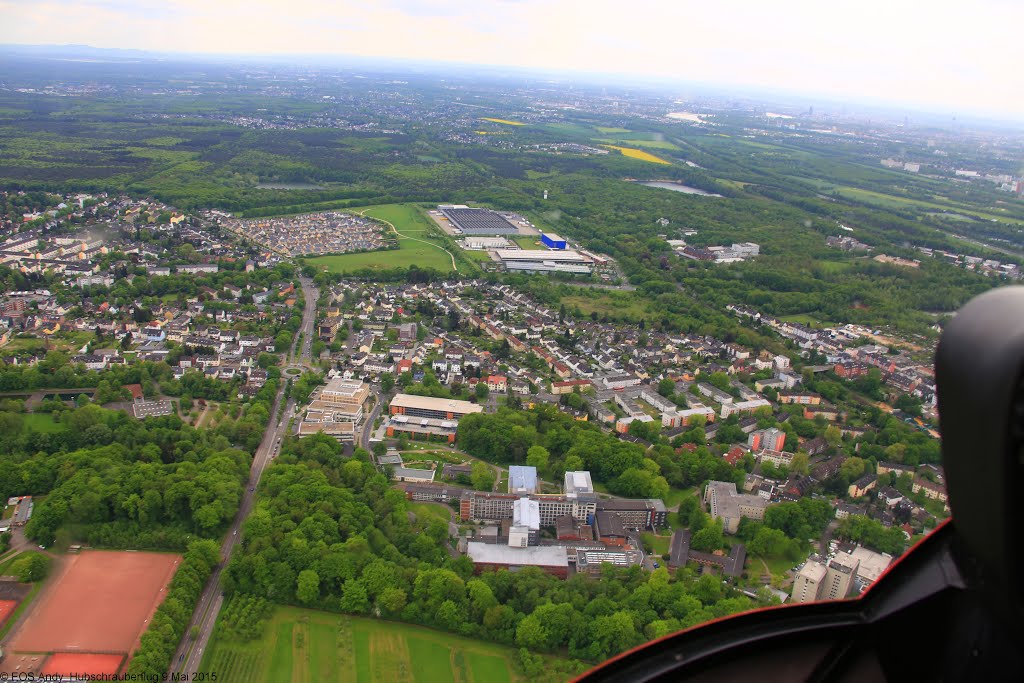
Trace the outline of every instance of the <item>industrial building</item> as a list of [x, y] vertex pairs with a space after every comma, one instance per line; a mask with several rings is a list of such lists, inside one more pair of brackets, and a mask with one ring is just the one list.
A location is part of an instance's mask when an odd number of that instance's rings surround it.
[[508, 248], [513, 245], [506, 238], [498, 236], [497, 237], [481, 236], [467, 236], [463, 241], [463, 248], [469, 250], [487, 250]]
[[478, 235], [493, 235], [518, 234], [518, 228], [497, 212], [483, 208], [470, 208], [463, 205], [439, 205], [438, 208], [445, 218], [449, 220], [455, 234]]
[[541, 242], [550, 249], [563, 250], [567, 249], [567, 241], [554, 233], [541, 233]]
[[507, 270], [534, 273], [554, 272], [588, 274], [592, 271], [593, 259], [574, 250], [547, 250], [499, 249], [492, 252], [494, 256]]

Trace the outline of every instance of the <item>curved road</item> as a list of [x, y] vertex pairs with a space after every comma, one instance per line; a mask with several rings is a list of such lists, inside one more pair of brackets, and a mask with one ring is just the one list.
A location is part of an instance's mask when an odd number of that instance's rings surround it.
[[[171, 673], [187, 673], [189, 680], [200, 671], [199, 667], [223, 601], [220, 585], [220, 576], [230, 557], [239, 538], [238, 534], [242, 524], [253, 509], [255, 492], [263, 471], [279, 451], [281, 439], [287, 432], [288, 423], [295, 410], [295, 399], [288, 399], [281, 410], [287, 381], [283, 381], [273, 404], [268, 425], [263, 438], [255, 453], [250, 475], [239, 509], [222, 545], [221, 553], [222, 561], [214, 570], [197, 603], [194, 613], [171, 663]], [[309, 279], [300, 278], [305, 298], [305, 307], [301, 329], [303, 336], [302, 360], [309, 361], [312, 333], [315, 322], [316, 303], [320, 293]], [[299, 338], [296, 334], [289, 356], [294, 355]], [[199, 628], [198, 636], [193, 640], [189, 635], [194, 626]]]
[[[452, 253], [443, 247], [435, 243], [405, 235], [398, 231], [394, 224], [384, 219], [374, 217], [370, 217], [385, 223], [390, 226], [391, 230], [400, 237], [414, 241], [421, 242], [430, 246], [438, 248], [448, 254], [451, 260], [453, 270], [458, 273], [458, 270], [454, 256]], [[370, 209], [365, 209], [358, 214], [363, 215]]]

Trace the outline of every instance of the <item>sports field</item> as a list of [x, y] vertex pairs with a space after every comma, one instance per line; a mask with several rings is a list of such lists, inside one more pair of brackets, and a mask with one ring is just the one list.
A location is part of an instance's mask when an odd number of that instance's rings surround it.
[[[365, 268], [382, 269], [415, 266], [422, 268], [431, 268], [445, 272], [452, 271], [452, 260], [437, 237], [432, 234], [433, 226], [424, 215], [413, 206], [396, 204], [367, 208], [364, 215], [392, 223], [399, 233], [398, 242], [400, 249], [359, 253], [324, 256], [306, 259], [313, 266], [325, 266], [331, 272], [348, 273]], [[353, 210], [362, 214], [364, 210]]]
[[3, 599], [0, 602], [0, 627], [4, 624], [7, 619], [17, 606], [19, 601]]
[[356, 683], [404, 681], [413, 682], [472, 681], [476, 683], [512, 683], [523, 679], [514, 672], [510, 658], [514, 652], [511, 648], [406, 624], [289, 607], [277, 607], [267, 624], [262, 639], [246, 642], [223, 638], [217, 630], [201, 665], [201, 670], [218, 672], [227, 681], [240, 680], [269, 683], [278, 681]]
[[105, 675], [110, 676], [117, 674], [125, 655], [58, 653], [50, 656], [46, 661], [40, 671], [42, 675], [69, 674], [84, 674], [101, 676]]
[[179, 555], [160, 553], [97, 551], [85, 551], [81, 554], [65, 557], [67, 565], [39, 599], [28, 619], [15, 635], [10, 648], [11, 652], [34, 652], [77, 651], [83, 653], [128, 653], [133, 649], [148, 620], [163, 598], [165, 589], [181, 560]]

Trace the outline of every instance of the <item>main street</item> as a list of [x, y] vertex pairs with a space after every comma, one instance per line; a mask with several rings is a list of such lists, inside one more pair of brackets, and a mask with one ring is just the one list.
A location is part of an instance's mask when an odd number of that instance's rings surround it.
[[[295, 402], [290, 398], [284, 403], [284, 394], [287, 381], [282, 377], [281, 386], [273, 404], [265, 434], [255, 453], [251, 470], [238, 511], [222, 545], [221, 554], [222, 562], [216, 567], [199, 599], [188, 627], [171, 664], [171, 672], [188, 673], [190, 681], [193, 674], [197, 673], [223, 601], [220, 585], [220, 577], [239, 539], [238, 535], [243, 523], [253, 509], [255, 492], [262, 474], [268, 464], [279, 452], [282, 439], [287, 432], [290, 417], [294, 414]], [[295, 353], [300, 337], [304, 340], [301, 355], [302, 361], [309, 361], [311, 346], [309, 342], [315, 322], [316, 303], [320, 292], [309, 279], [301, 278], [305, 302], [302, 326], [296, 333], [288, 358]], [[192, 640], [190, 633], [194, 627], [198, 627], [198, 636]]]

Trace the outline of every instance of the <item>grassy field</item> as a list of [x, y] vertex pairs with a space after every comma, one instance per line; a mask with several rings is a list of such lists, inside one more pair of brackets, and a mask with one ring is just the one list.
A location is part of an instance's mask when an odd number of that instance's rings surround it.
[[331, 272], [346, 273], [365, 268], [382, 269], [415, 266], [422, 268], [433, 268], [445, 272], [452, 271], [451, 259], [443, 249], [439, 238], [432, 234], [434, 228], [426, 217], [414, 206], [397, 204], [373, 207], [365, 210], [365, 215], [390, 222], [402, 235], [398, 240], [400, 248], [396, 250], [314, 257], [307, 260], [311, 265], [324, 267]]
[[632, 132], [628, 129], [619, 127], [613, 127], [595, 126], [595, 128], [599, 133], [606, 134], [628, 133]]
[[796, 323], [817, 328], [826, 327], [834, 327], [840, 324], [832, 321], [821, 320], [809, 314], [796, 314], [792, 315], [779, 317], [781, 321]]
[[645, 151], [633, 148], [617, 146], [616, 145], [604, 144], [603, 147], [616, 150], [620, 152], [627, 157], [658, 164], [669, 165], [669, 162]]
[[451, 508], [439, 503], [424, 503], [410, 503], [408, 506], [409, 510], [415, 514], [420, 522], [424, 524], [428, 523], [432, 519], [438, 519], [444, 522], [448, 522], [451, 518]]
[[521, 248], [526, 249], [537, 249], [540, 242], [540, 235], [518, 235], [516, 236], [512, 236], [508, 238]]
[[625, 318], [635, 320], [651, 316], [653, 312], [648, 302], [631, 292], [602, 292], [598, 294], [594, 294], [596, 290], [591, 290], [591, 295], [576, 295], [563, 297], [562, 301], [568, 309], [572, 310], [577, 307], [586, 315], [593, 313], [621, 319]]
[[35, 431], [45, 433], [54, 433], [63, 431], [67, 429], [66, 424], [55, 422], [52, 415], [48, 413], [31, 413], [22, 415], [23, 422], [25, 426]]
[[669, 553], [669, 548], [671, 536], [660, 536], [647, 532], [641, 533], [641, 538], [644, 543], [650, 543], [655, 554], [659, 556]]
[[[637, 139], [625, 141], [612, 138], [603, 138], [596, 141], [607, 144], [604, 146], [614, 146], [618, 143], [626, 142], [639, 147], [645, 147], [655, 149], [677, 150], [681, 149], [678, 146], [670, 142], [662, 140], [643, 140]], [[617, 149], [624, 150], [629, 148], [620, 147], [616, 147]], [[622, 152], [628, 156], [632, 156], [624, 151]], [[663, 161], [661, 163], [669, 163]]]
[[289, 607], [277, 607], [267, 623], [262, 640], [247, 642], [224, 638], [217, 631], [203, 659], [202, 669], [217, 672], [225, 681], [276, 682], [282, 681], [309, 682], [367, 683], [373, 681], [406, 681], [432, 683], [436, 681], [473, 681], [479, 683], [512, 683], [523, 679], [514, 672], [510, 659], [513, 649], [406, 624]]

